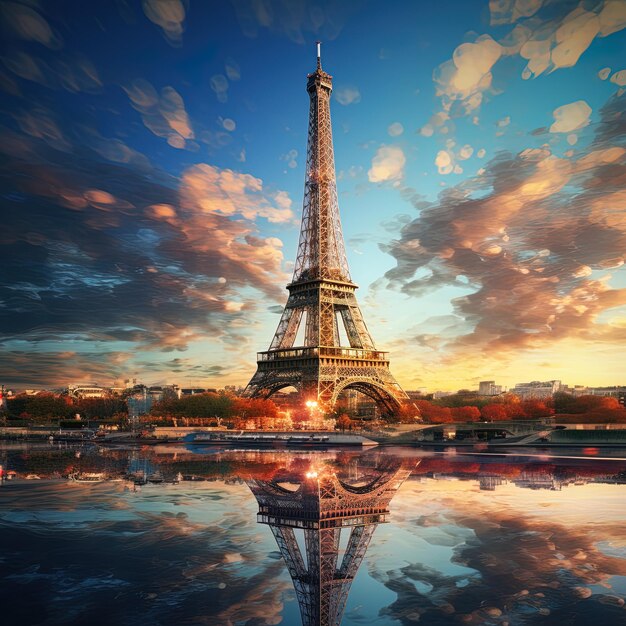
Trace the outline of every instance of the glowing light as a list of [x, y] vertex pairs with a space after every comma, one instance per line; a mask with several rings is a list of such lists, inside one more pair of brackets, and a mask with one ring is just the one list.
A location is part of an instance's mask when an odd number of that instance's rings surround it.
[[318, 477], [318, 472], [314, 471], [310, 471], [306, 473], [306, 478], [310, 479], [314, 479]]

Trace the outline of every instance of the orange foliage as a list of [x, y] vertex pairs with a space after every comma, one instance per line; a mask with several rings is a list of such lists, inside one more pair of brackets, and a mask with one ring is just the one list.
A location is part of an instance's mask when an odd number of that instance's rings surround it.
[[522, 402], [521, 406], [524, 416], [530, 418], [537, 418], [550, 416], [554, 414], [554, 409], [548, 406], [546, 402], [538, 399], [530, 399]]
[[416, 400], [415, 403], [425, 421], [436, 423], [449, 423], [454, 421], [452, 415], [450, 408], [437, 406], [426, 400]]
[[396, 410], [396, 415], [401, 423], [413, 423], [421, 420], [422, 416], [419, 408], [415, 404], [408, 401], [404, 403]]
[[237, 397], [233, 399], [233, 411], [236, 415], [250, 417], [277, 417], [278, 411], [277, 407], [272, 400], [256, 398], [245, 398]]
[[473, 406], [463, 406], [461, 407], [457, 407], [451, 408], [452, 417], [453, 417], [455, 421], [468, 422], [475, 422], [479, 420], [481, 415], [480, 411], [477, 407]]
[[481, 410], [481, 414], [484, 419], [488, 421], [498, 421], [507, 420], [508, 418], [507, 412], [503, 404], [491, 404], [489, 405], [485, 405]]

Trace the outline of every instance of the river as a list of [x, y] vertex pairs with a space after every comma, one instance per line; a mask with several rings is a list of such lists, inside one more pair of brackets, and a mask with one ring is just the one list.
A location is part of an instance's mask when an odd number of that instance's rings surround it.
[[175, 446], [129, 449], [20, 444], [0, 443], [0, 464], [17, 476], [0, 484], [0, 608], [3, 626], [37, 624], [190, 624], [262, 626], [310, 624], [374, 625], [379, 626], [420, 624], [549, 625], [626, 625], [626, 457], [601, 449], [560, 451], [557, 457], [540, 450], [495, 456], [468, 450], [424, 451], [412, 448], [307, 451], [229, 450]]

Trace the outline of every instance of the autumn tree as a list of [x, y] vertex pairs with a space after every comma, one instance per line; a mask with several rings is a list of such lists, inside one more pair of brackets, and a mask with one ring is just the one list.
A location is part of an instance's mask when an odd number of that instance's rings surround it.
[[507, 413], [504, 405], [500, 404], [491, 404], [483, 406], [481, 410], [481, 414], [484, 419], [488, 421], [500, 421], [508, 419]]
[[347, 429], [351, 429], [352, 421], [347, 413], [342, 413], [337, 417], [336, 422], [336, 428], [340, 428], [343, 433]]
[[420, 411], [416, 404], [408, 401], [401, 404], [398, 408], [395, 413], [400, 423], [406, 423], [410, 424], [422, 421], [422, 416]]
[[235, 397], [233, 400], [233, 411], [235, 415], [242, 417], [277, 417], [278, 413], [278, 409], [276, 405], [272, 400], [259, 398], [247, 398]]
[[527, 417], [527, 416], [521, 403], [519, 402], [512, 402], [502, 404], [507, 414], [507, 418], [511, 420], [520, 419]]
[[455, 421], [464, 422], [475, 422], [479, 420], [481, 415], [480, 408], [473, 406], [463, 406], [461, 407], [454, 407], [450, 409], [452, 416]]
[[522, 402], [521, 407], [523, 411], [523, 415], [528, 418], [537, 418], [550, 416], [554, 414], [554, 409], [548, 406], [547, 402], [539, 399], [530, 399]]
[[13, 398], [8, 401], [8, 411], [11, 416], [19, 416], [26, 415], [30, 418], [40, 421], [44, 421], [54, 419], [63, 419], [71, 417], [76, 412], [73, 406], [71, 398], [46, 392], [42, 392], [35, 395], [31, 395], [21, 394]]
[[424, 420], [431, 423], [451, 423], [453, 420], [450, 408], [438, 406], [427, 400], [416, 400], [415, 404], [419, 410]]

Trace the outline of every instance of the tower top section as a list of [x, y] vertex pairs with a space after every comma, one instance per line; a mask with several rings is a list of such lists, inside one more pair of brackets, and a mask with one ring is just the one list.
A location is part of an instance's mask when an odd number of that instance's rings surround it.
[[322, 70], [321, 59], [321, 41], [316, 41], [317, 51], [317, 63], [315, 72], [308, 74], [307, 91], [311, 94], [315, 93], [320, 88], [327, 90], [329, 94], [332, 90], [332, 76]]

